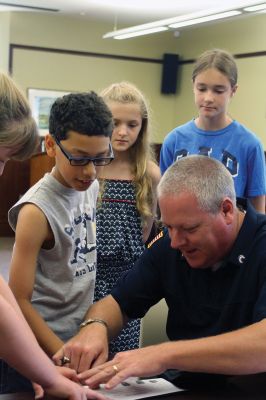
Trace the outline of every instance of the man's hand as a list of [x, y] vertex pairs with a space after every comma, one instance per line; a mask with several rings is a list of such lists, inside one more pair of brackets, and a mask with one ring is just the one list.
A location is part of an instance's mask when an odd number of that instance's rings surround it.
[[162, 361], [162, 353], [159, 348], [160, 344], [156, 346], [151, 346], [140, 349], [118, 353], [113, 359], [113, 360], [97, 366], [90, 370], [79, 374], [78, 377], [80, 381], [92, 388], [98, 387], [100, 383], [106, 383], [105, 387], [110, 390], [123, 381], [132, 376], [135, 377], [141, 377], [157, 375], [165, 371], [165, 367]]
[[108, 340], [106, 327], [97, 323], [93, 323], [81, 329], [78, 334], [71, 339], [58, 350], [53, 357], [55, 364], [59, 366], [62, 365], [62, 361], [63, 357], [67, 357], [70, 361], [69, 363], [65, 364], [79, 373], [103, 363], [108, 359]]

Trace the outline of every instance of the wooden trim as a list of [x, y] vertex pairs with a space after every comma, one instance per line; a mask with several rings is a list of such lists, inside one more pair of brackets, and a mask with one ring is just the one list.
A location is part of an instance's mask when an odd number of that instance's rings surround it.
[[[79, 51], [63, 49], [24, 45], [14, 44], [10, 44], [9, 49], [9, 72], [12, 76], [13, 68], [13, 56], [14, 50], [18, 49], [31, 51], [48, 52], [52, 53], [65, 54], [77, 56], [90, 57], [104, 58], [122, 60], [127, 61], [140, 62], [160, 64], [163, 64], [163, 59], [157, 59], [141, 57], [129, 56], [118, 55], [93, 52]], [[257, 51], [259, 52], [254, 52], [235, 54], [234, 57], [239, 59], [244, 58], [250, 58], [257, 57], [266, 56], [266, 51]], [[179, 65], [193, 64], [197, 60], [193, 59], [181, 60], [183, 59], [179, 60]]]
[[[250, 58], [257, 57], [266, 56], [266, 51], [259, 51], [257, 52], [241, 53], [233, 55], [236, 59], [246, 58]], [[192, 64], [197, 61], [195, 60], [197, 59], [190, 59], [186, 60], [181, 60], [180, 59], [179, 64]]]
[[121, 60], [138, 62], [153, 63], [162, 64], [163, 60], [159, 59], [146, 58], [142, 57], [127, 56], [101, 53], [70, 50], [65, 49], [51, 48], [35, 46], [31, 46], [14, 44], [10, 44], [9, 49], [9, 71], [11, 75], [13, 71], [13, 54], [15, 49], [19, 49], [31, 51], [47, 52], [54, 53], [72, 55], [76, 56], [91, 57], [104, 58]]

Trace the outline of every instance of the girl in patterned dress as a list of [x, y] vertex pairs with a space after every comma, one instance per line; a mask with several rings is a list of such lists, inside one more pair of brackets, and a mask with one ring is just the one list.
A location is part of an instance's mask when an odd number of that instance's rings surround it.
[[[100, 177], [102, 191], [96, 218], [97, 234], [97, 267], [95, 297], [95, 301], [109, 294], [118, 279], [132, 267], [145, 248], [144, 244], [148, 239], [154, 220], [157, 206], [156, 193], [156, 188], [160, 178], [159, 168], [155, 163], [150, 142], [149, 123], [149, 111], [147, 102], [139, 89], [129, 82], [122, 82], [111, 85], [102, 92], [102, 96], [112, 112], [115, 126], [112, 136], [112, 144], [115, 157], [112, 163], [104, 168]], [[140, 320], [131, 320], [119, 336], [110, 343], [110, 354], [139, 347], [140, 327]]]

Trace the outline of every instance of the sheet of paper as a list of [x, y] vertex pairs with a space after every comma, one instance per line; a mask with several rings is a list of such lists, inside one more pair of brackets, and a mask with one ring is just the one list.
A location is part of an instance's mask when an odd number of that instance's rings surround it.
[[157, 396], [176, 392], [184, 390], [180, 389], [164, 379], [160, 378], [138, 379], [140, 378], [130, 378], [120, 384], [115, 388], [111, 390], [105, 390], [102, 384], [99, 390], [110, 399], [113, 400], [134, 400]]

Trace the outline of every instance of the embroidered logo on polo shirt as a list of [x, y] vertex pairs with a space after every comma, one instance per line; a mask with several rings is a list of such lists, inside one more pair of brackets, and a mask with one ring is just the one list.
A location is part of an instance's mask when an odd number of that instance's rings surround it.
[[147, 248], [150, 248], [156, 241], [162, 237], [163, 237], [163, 231], [162, 231], [157, 235], [152, 239], [152, 240], [147, 246]]
[[239, 263], [243, 264], [245, 260], [246, 257], [243, 255], [239, 255], [238, 258]]

